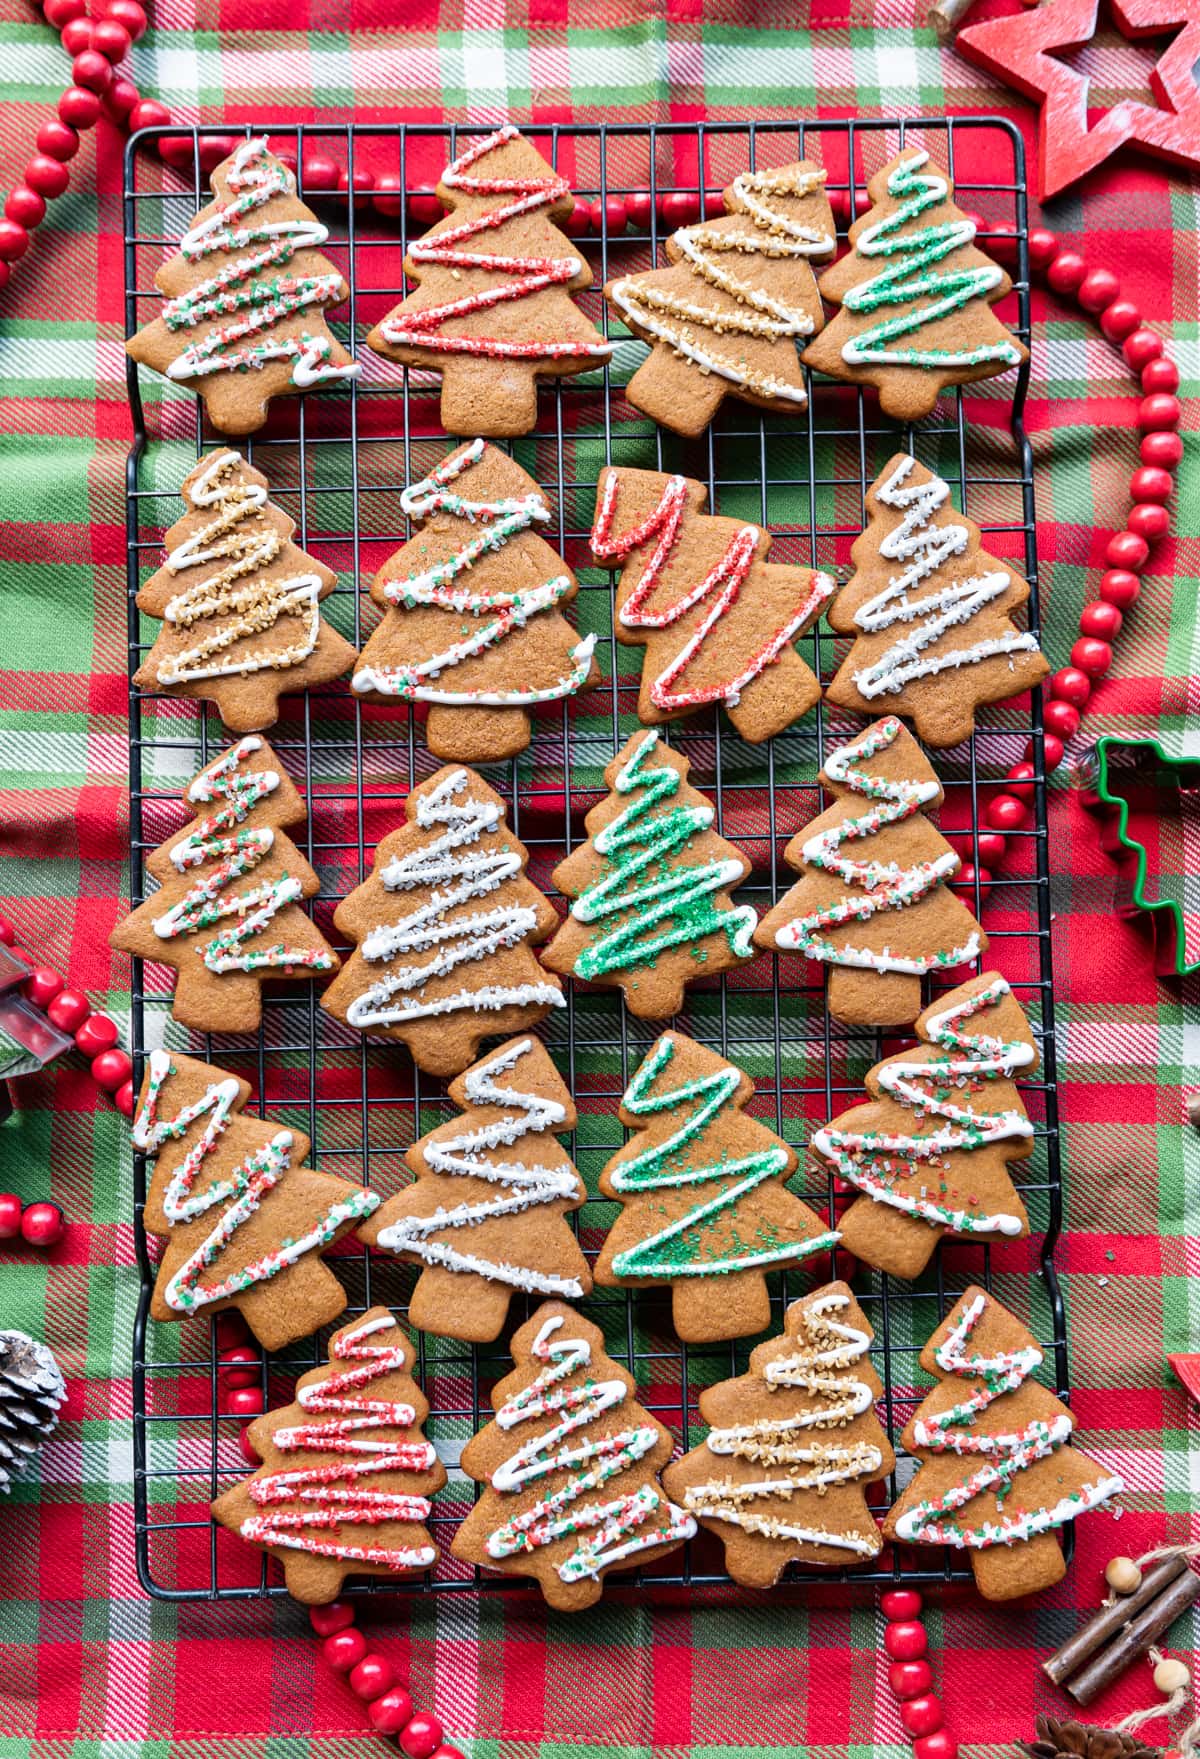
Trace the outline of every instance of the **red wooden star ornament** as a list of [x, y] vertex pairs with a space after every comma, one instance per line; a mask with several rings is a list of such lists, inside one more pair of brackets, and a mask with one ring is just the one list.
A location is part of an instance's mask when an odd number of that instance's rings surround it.
[[1131, 39], [1162, 34], [1175, 27], [1183, 27], [1164, 50], [1149, 77], [1157, 107], [1126, 98], [1088, 125], [1088, 77], [1053, 57], [1053, 50], [1072, 50], [1090, 42], [1096, 30], [1099, 0], [1046, 0], [1036, 10], [977, 24], [961, 30], [955, 42], [966, 57], [1040, 103], [1040, 197], [1046, 201], [1109, 158], [1117, 148], [1129, 142], [1181, 165], [1200, 166], [1200, 95], [1194, 71], [1200, 60], [1200, 22], [1196, 0], [1109, 0], [1113, 21], [1122, 34]]

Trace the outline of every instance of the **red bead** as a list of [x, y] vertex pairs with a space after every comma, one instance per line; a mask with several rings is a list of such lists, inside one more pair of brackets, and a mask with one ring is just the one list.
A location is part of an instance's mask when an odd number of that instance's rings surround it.
[[619, 196], [610, 196], [602, 199], [598, 198], [590, 204], [590, 215], [593, 228], [599, 235], [605, 227], [609, 237], [624, 233], [628, 223], [628, 212], [624, 200]]
[[76, 129], [83, 130], [93, 127], [100, 115], [101, 105], [97, 93], [83, 87], [71, 86], [66, 89], [58, 100], [57, 109], [60, 121]]
[[900, 1720], [907, 1733], [914, 1738], [928, 1736], [940, 1730], [944, 1721], [942, 1707], [938, 1699], [930, 1693], [903, 1703], [900, 1709]]
[[989, 801], [985, 809], [984, 817], [989, 828], [1007, 834], [1020, 828], [1027, 822], [1028, 815], [1026, 807], [1021, 800], [1014, 795], [1001, 793]]
[[132, 1081], [127, 1081], [113, 1094], [113, 1101], [118, 1111], [128, 1118], [132, 1117], [134, 1109], [135, 1097]]
[[1174, 480], [1169, 472], [1161, 467], [1143, 466], [1135, 471], [1130, 481], [1130, 492], [1132, 500], [1137, 503], [1165, 503], [1174, 491]]
[[87, 8], [84, 0], [46, 0], [44, 15], [48, 24], [61, 33], [71, 22], [85, 17]]
[[700, 199], [697, 193], [681, 190], [668, 192], [660, 197], [659, 205], [662, 222], [669, 230], [696, 223], [700, 218], [701, 212]]
[[403, 1687], [395, 1686], [369, 1704], [367, 1711], [368, 1721], [381, 1734], [396, 1735], [407, 1726], [413, 1714], [413, 1701], [410, 1694]]
[[650, 231], [653, 208], [653, 202], [649, 190], [629, 191], [623, 198], [626, 210], [628, 224], [637, 232], [646, 232]]
[[367, 1655], [367, 1642], [362, 1633], [354, 1627], [348, 1627], [324, 1639], [322, 1647], [324, 1657], [329, 1666], [339, 1673], [348, 1673]]
[[72, 77], [74, 84], [103, 94], [112, 83], [113, 76], [112, 67], [108, 59], [97, 50], [86, 49], [75, 57], [72, 66]]
[[1117, 299], [1100, 312], [1099, 325], [1106, 338], [1115, 343], [1122, 343], [1141, 323], [1141, 313], [1131, 301]]
[[147, 28], [147, 17], [144, 9], [138, 0], [106, 0], [100, 10], [105, 18], [119, 22], [126, 30], [132, 41], [136, 42], [144, 35]]
[[[368, 166], [356, 166], [354, 172], [355, 208], [360, 211], [368, 206], [375, 183], [375, 176]], [[348, 194], [350, 189], [350, 179], [348, 167], [339, 169], [338, 186], [340, 193]]]
[[376, 211], [388, 218], [400, 219], [404, 208], [404, 194], [402, 182], [398, 174], [391, 172], [383, 172], [376, 177], [372, 200]]
[[[433, 189], [427, 187], [412, 191], [407, 198], [409, 222], [411, 226], [424, 229], [433, 226], [443, 217], [445, 210], [442, 203]], [[577, 200], [576, 207], [580, 205]]]
[[335, 191], [338, 187], [339, 171], [337, 164], [327, 153], [306, 148], [302, 157], [303, 186], [307, 192]]
[[1102, 575], [1098, 590], [1101, 599], [1123, 610], [1130, 607], [1140, 595], [1141, 586], [1137, 575], [1125, 569], [1110, 569]]
[[[432, 1755], [432, 1759], [466, 1759], [462, 1751], [452, 1744], [443, 1742]], [[1168, 1755], [1166, 1759], [1172, 1759], [1172, 1755]], [[1174, 1755], [1174, 1759], [1178, 1759], [1178, 1755]]]
[[132, 1076], [132, 1063], [127, 1053], [118, 1047], [114, 1047], [103, 1052], [94, 1058], [91, 1064], [91, 1073], [96, 1082], [107, 1091], [114, 1092]]
[[1080, 726], [1080, 715], [1078, 709], [1069, 702], [1052, 700], [1045, 705], [1043, 712], [1044, 725], [1048, 733], [1054, 733], [1060, 740], [1072, 738]]
[[35, 968], [35, 959], [28, 951], [14, 944], [9, 946], [9, 954], [20, 961], [31, 971]]
[[245, 1418], [260, 1415], [266, 1407], [262, 1388], [255, 1386], [232, 1388], [225, 1396], [224, 1409], [230, 1415]]
[[310, 1624], [318, 1636], [327, 1637], [347, 1628], [354, 1624], [355, 1614], [353, 1606], [348, 1602], [335, 1600], [327, 1605], [309, 1607]]
[[9, 219], [2, 219], [0, 223], [0, 261], [9, 262], [17, 260], [24, 255], [29, 245], [29, 235], [24, 227]]
[[395, 1669], [387, 1658], [376, 1652], [370, 1652], [350, 1671], [349, 1680], [350, 1687], [360, 1699], [369, 1702], [379, 1697], [393, 1685], [395, 1678]]
[[571, 237], [582, 237], [590, 233], [592, 224], [591, 209], [590, 205], [580, 198], [576, 198], [572, 209], [559, 223], [566, 234]]
[[256, 1467], [262, 1463], [261, 1458], [251, 1438], [251, 1424], [246, 1424], [241, 1430], [239, 1436], [239, 1444], [244, 1458], [250, 1466]]
[[1077, 708], [1084, 707], [1091, 693], [1091, 683], [1085, 672], [1073, 667], [1062, 669], [1052, 676], [1049, 687], [1053, 696], [1058, 699], [1072, 704]]
[[982, 831], [976, 840], [980, 862], [984, 868], [994, 871], [999, 868], [1007, 853], [1007, 839], [998, 831]]
[[1059, 249], [1059, 239], [1055, 233], [1045, 228], [1032, 228], [1028, 236], [1028, 251], [1031, 264], [1034, 268], [1045, 269], [1057, 254]]
[[66, 166], [53, 158], [40, 153], [34, 155], [27, 164], [23, 173], [25, 183], [40, 196], [47, 199], [55, 199], [64, 193], [70, 183], [70, 174]]
[[1105, 268], [1090, 270], [1079, 286], [1077, 296], [1080, 306], [1089, 313], [1100, 314], [1118, 298], [1120, 287], [1117, 277], [1112, 271]]
[[254, 1346], [247, 1344], [237, 1344], [226, 1350], [222, 1350], [219, 1364], [222, 1377], [227, 1385], [234, 1388], [256, 1386], [260, 1383], [261, 1358]]
[[42, 196], [24, 185], [17, 185], [5, 199], [4, 214], [9, 220], [29, 231], [35, 230], [45, 216], [46, 203]]
[[923, 1602], [920, 1593], [913, 1589], [891, 1589], [883, 1591], [880, 1601], [880, 1606], [885, 1619], [891, 1621], [916, 1619], [920, 1616]]
[[93, 44], [93, 25], [86, 16], [78, 16], [64, 27], [60, 34], [65, 53], [73, 57], [91, 48]]
[[[228, 135], [200, 137], [196, 150], [201, 170], [206, 174], [210, 174], [219, 165], [237, 151], [243, 137]], [[190, 162], [191, 152], [191, 141], [181, 143], [186, 149], [186, 156]]]
[[1140, 456], [1144, 464], [1171, 470], [1178, 466], [1184, 455], [1183, 438], [1177, 433], [1165, 430], [1146, 433], [1140, 444]]
[[1146, 503], [1133, 506], [1127, 516], [1127, 529], [1150, 544], [1166, 536], [1170, 529], [1171, 517], [1166, 507], [1160, 504]]
[[1176, 392], [1179, 384], [1179, 373], [1175, 363], [1164, 355], [1148, 360], [1141, 369], [1141, 387], [1144, 394]]
[[165, 105], [156, 100], [143, 98], [133, 109], [128, 119], [130, 131], [134, 133], [146, 128], [155, 128], [169, 126], [172, 120], [170, 112]]
[[928, 1691], [932, 1683], [932, 1670], [927, 1660], [893, 1663], [889, 1668], [889, 1684], [894, 1695], [901, 1700], [915, 1698]]
[[69, 160], [78, 152], [80, 141], [78, 130], [53, 117], [42, 124], [36, 137], [36, 144], [39, 152], [49, 158], [61, 162]]
[[942, 1729], [913, 1741], [914, 1759], [957, 1759], [958, 1751], [957, 1743], [950, 1737], [946, 1730]]
[[398, 1740], [401, 1751], [410, 1759], [432, 1759], [433, 1754], [442, 1741], [444, 1731], [440, 1720], [430, 1712], [417, 1712], [399, 1734]]
[[34, 970], [22, 986], [25, 995], [39, 1008], [46, 1010], [53, 999], [64, 989], [63, 979], [56, 973], [46, 968], [39, 968]]
[[953, 888], [967, 894], [968, 905], [973, 905], [976, 897], [981, 905], [991, 893], [992, 877], [986, 868], [976, 866], [972, 863], [965, 863], [952, 883]]
[[73, 1034], [90, 1015], [91, 1009], [86, 997], [79, 992], [64, 990], [51, 1002], [47, 1010], [48, 1017], [60, 1030]]
[[100, 1013], [94, 1013], [75, 1031], [75, 1042], [79, 1050], [91, 1059], [116, 1045], [119, 1036], [117, 1024], [109, 1017]]
[[1108, 566], [1137, 572], [1144, 567], [1149, 555], [1149, 547], [1145, 539], [1131, 531], [1127, 530], [1115, 534], [1107, 543], [1104, 554]]
[[114, 66], [122, 61], [127, 55], [131, 47], [130, 34], [118, 20], [109, 17], [101, 20], [93, 26], [93, 35], [92, 46], [99, 52]]
[[706, 220], [724, 217], [727, 211], [722, 190], [708, 190], [704, 192], [702, 206], [703, 216]]
[[1143, 399], [1138, 410], [1138, 426], [1145, 432], [1175, 429], [1179, 426], [1182, 412], [1179, 399], [1172, 394], [1157, 393]]
[[11, 1193], [2, 1193], [0, 1197], [0, 1240], [10, 1240], [20, 1236], [23, 1206], [20, 1197]]
[[6, 918], [0, 917], [0, 944], [11, 948], [15, 940], [15, 926]]
[[1136, 371], [1140, 371], [1151, 361], [1160, 357], [1164, 351], [1164, 344], [1162, 338], [1148, 328], [1137, 328], [1123, 341], [1122, 352], [1127, 363]]
[[1006, 776], [1006, 791], [1016, 796], [1018, 800], [1028, 804], [1033, 801], [1035, 769], [1030, 761], [1022, 761], [1012, 766]]
[[1018, 247], [1016, 227], [1008, 222], [996, 222], [989, 229], [990, 235], [984, 247], [989, 255], [997, 261], [1007, 266], [1012, 266], [1018, 260]]
[[[1064, 756], [1063, 740], [1052, 732], [1046, 731], [1043, 735], [1043, 749], [1045, 769], [1047, 774], [1060, 766]], [[1033, 747], [1031, 740], [1028, 751], [1032, 758]]]
[[1073, 295], [1080, 286], [1087, 272], [1087, 266], [1082, 256], [1073, 251], [1063, 251], [1053, 259], [1047, 270], [1047, 279], [1053, 290], [1062, 295]]
[[1111, 642], [1120, 631], [1123, 621], [1121, 610], [1105, 601], [1099, 600], [1088, 605], [1081, 614], [1079, 624], [1080, 630], [1083, 635]]
[[1070, 656], [1073, 664], [1094, 679], [1101, 677], [1109, 670], [1112, 662], [1112, 650], [1107, 642], [1083, 636], [1073, 645]]
[[915, 1621], [901, 1621], [885, 1625], [883, 1638], [885, 1650], [893, 1660], [902, 1661], [916, 1660], [924, 1657], [927, 1651], [927, 1636], [922, 1624]]
[[21, 1219], [21, 1236], [28, 1244], [40, 1248], [51, 1247], [61, 1240], [65, 1232], [65, 1219], [61, 1208], [53, 1203], [44, 1201], [31, 1204], [25, 1209]]

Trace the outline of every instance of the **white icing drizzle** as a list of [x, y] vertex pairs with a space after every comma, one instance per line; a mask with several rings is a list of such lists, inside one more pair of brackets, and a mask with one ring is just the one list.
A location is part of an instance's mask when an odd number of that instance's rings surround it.
[[[568, 1536], [578, 1536], [578, 1545], [555, 1567], [566, 1584], [593, 1578], [630, 1555], [691, 1537], [696, 1522], [649, 1483], [610, 1501], [579, 1501], [632, 1468], [658, 1445], [659, 1431], [644, 1424], [565, 1446], [567, 1439], [628, 1399], [624, 1380], [588, 1380], [572, 1388], [558, 1388], [557, 1384], [591, 1363], [591, 1344], [582, 1337], [553, 1337], [565, 1322], [555, 1315], [541, 1327], [530, 1350], [533, 1358], [548, 1364], [531, 1383], [506, 1402], [497, 1413], [495, 1423], [504, 1431], [549, 1414], [563, 1413], [561, 1421], [524, 1443], [493, 1472], [490, 1485], [503, 1496], [558, 1472], [570, 1473], [562, 1485], [488, 1536], [487, 1553], [497, 1560], [533, 1551]], [[668, 1524], [640, 1534], [637, 1530], [661, 1512]]]
[[533, 1049], [534, 1041], [524, 1037], [466, 1075], [465, 1092], [469, 1105], [502, 1107], [504, 1115], [447, 1139], [429, 1138], [420, 1146], [429, 1171], [449, 1177], [479, 1179], [506, 1188], [504, 1194], [491, 1199], [464, 1202], [426, 1216], [405, 1215], [380, 1232], [377, 1244], [388, 1251], [412, 1254], [426, 1263], [536, 1293], [580, 1299], [585, 1292], [578, 1278], [547, 1274], [525, 1266], [465, 1252], [433, 1236], [452, 1229], [471, 1229], [484, 1222], [582, 1195], [578, 1173], [565, 1155], [557, 1166], [489, 1158], [487, 1150], [518, 1145], [526, 1136], [553, 1133], [562, 1128], [568, 1113], [562, 1103], [501, 1083]]
[[485, 706], [520, 706], [561, 699], [578, 691], [589, 677], [596, 636], [585, 636], [571, 651], [571, 669], [549, 687], [448, 690], [431, 682], [464, 661], [498, 647], [514, 629], [524, 628], [538, 613], [556, 606], [573, 588], [571, 577], [564, 573], [538, 585], [510, 592], [477, 590], [455, 584], [483, 558], [502, 551], [510, 540], [550, 517], [548, 506], [539, 492], [492, 501], [473, 501], [450, 491], [450, 484], [484, 457], [485, 441], [477, 439], [444, 461], [430, 475], [404, 490], [400, 503], [406, 515], [420, 520], [444, 510], [480, 529], [453, 556], [422, 573], [388, 581], [383, 589], [390, 603], [406, 609], [428, 606], [473, 616], [479, 625], [474, 632], [418, 663], [393, 666], [377, 664], [359, 667], [351, 683], [354, 690], [446, 705]]
[[359, 951], [368, 963], [386, 962], [408, 954], [432, 953], [423, 963], [405, 963], [387, 972], [352, 1001], [347, 1010], [348, 1023], [362, 1030], [462, 1011], [496, 1011], [509, 1006], [566, 1006], [559, 984], [548, 982], [467, 987], [436, 998], [423, 998], [426, 983], [446, 976], [464, 964], [477, 964], [527, 939], [537, 926], [537, 912], [526, 904], [510, 903], [464, 915], [447, 914], [486, 896], [522, 873], [522, 856], [518, 846], [476, 850], [471, 847], [504, 824], [500, 804], [469, 795], [470, 773], [459, 767], [418, 800], [416, 822], [423, 832], [445, 827], [431, 842], [391, 860], [378, 876], [386, 889], [395, 892], [429, 889], [429, 899], [406, 912], [396, 924], [382, 924], [364, 937]]
[[917, 460], [906, 454], [891, 474], [873, 491], [878, 502], [903, 514], [901, 522], [878, 546], [882, 558], [907, 564], [900, 573], [890, 576], [886, 587], [860, 607], [853, 620], [862, 630], [873, 634], [900, 625], [900, 637], [874, 662], [853, 674], [855, 688], [868, 702], [886, 693], [897, 694], [911, 682], [1003, 654], [1039, 651], [1035, 635], [1015, 630], [934, 655], [925, 652], [949, 630], [968, 623], [1009, 589], [1012, 577], [1001, 569], [950, 581], [936, 591], [914, 599], [908, 594], [938, 573], [946, 562], [966, 551], [971, 537], [966, 526], [955, 521], [937, 525], [934, 517], [950, 497], [947, 483], [935, 474], [928, 483], [905, 486]]
[[840, 1429], [873, 1407], [872, 1388], [852, 1373], [844, 1373], [867, 1354], [870, 1340], [863, 1330], [839, 1322], [831, 1316], [849, 1307], [849, 1296], [834, 1291], [813, 1299], [803, 1311], [806, 1340], [768, 1364], [761, 1375], [769, 1392], [794, 1387], [819, 1404], [786, 1417], [768, 1418], [710, 1431], [704, 1446], [714, 1455], [738, 1458], [784, 1471], [745, 1483], [726, 1478], [689, 1486], [683, 1495], [687, 1508], [699, 1517], [725, 1522], [750, 1533], [805, 1544], [826, 1545], [867, 1557], [877, 1556], [882, 1545], [877, 1531], [833, 1530], [789, 1519], [753, 1505], [776, 1497], [786, 1502], [799, 1493], [822, 1494], [829, 1486], [845, 1484], [881, 1472], [883, 1457], [879, 1447], [865, 1440], [845, 1445], [804, 1441], [807, 1432]]

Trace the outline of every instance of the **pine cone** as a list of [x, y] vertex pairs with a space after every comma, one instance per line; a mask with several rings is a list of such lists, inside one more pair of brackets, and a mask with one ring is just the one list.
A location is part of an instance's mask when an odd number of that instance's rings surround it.
[[1136, 1737], [1129, 1734], [1071, 1721], [1059, 1721], [1039, 1714], [1036, 1721], [1037, 1737], [1035, 1741], [1019, 1743], [1023, 1752], [1031, 1759], [1158, 1759], [1157, 1750], [1144, 1746]]
[[0, 1332], [0, 1493], [9, 1491], [15, 1477], [23, 1471], [56, 1425], [58, 1410], [67, 1397], [62, 1373], [47, 1346], [18, 1331]]

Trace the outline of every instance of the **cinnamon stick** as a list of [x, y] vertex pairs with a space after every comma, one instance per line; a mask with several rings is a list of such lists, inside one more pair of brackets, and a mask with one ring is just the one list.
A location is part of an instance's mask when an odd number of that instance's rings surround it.
[[1181, 1575], [1175, 1578], [1157, 1598], [1149, 1602], [1083, 1670], [1067, 1682], [1065, 1689], [1081, 1706], [1085, 1706], [1098, 1696], [1162, 1635], [1174, 1621], [1200, 1597], [1200, 1576], [1186, 1567]]
[[1160, 1561], [1147, 1570], [1140, 1585], [1132, 1594], [1118, 1598], [1114, 1603], [1101, 1609], [1042, 1664], [1042, 1671], [1053, 1684], [1060, 1685], [1079, 1671], [1085, 1661], [1188, 1568], [1185, 1559], [1176, 1555]]

